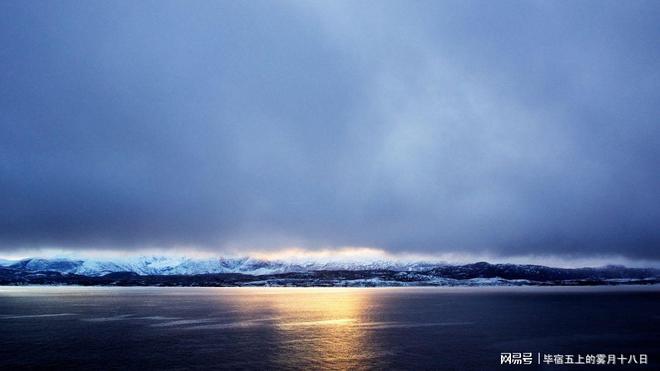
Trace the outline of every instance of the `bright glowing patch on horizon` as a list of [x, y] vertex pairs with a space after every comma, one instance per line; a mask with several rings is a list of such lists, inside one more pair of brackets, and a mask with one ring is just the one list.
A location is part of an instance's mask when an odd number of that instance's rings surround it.
[[348, 246], [331, 249], [329, 248], [317, 250], [312, 250], [295, 247], [287, 248], [277, 251], [256, 251], [247, 255], [255, 258], [269, 260], [284, 260], [288, 261], [303, 260], [318, 260], [322, 261], [353, 260], [361, 261], [370, 260], [375, 260], [392, 259], [394, 256], [381, 249], [370, 247], [352, 247]]

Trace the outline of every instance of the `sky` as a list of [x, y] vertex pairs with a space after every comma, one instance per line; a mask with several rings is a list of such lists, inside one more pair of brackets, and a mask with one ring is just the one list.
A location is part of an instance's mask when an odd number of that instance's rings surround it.
[[0, 257], [33, 254], [53, 249], [94, 255], [115, 252], [256, 253], [277, 255], [278, 250], [325, 254], [352, 248], [400, 256], [488, 257], [505, 261], [525, 258], [660, 262], [660, 3], [656, 1], [447, 1], [4, 1], [0, 3]]

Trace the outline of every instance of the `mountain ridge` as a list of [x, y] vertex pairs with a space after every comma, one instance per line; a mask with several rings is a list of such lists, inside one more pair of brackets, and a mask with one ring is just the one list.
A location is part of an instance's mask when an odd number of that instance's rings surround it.
[[185, 275], [227, 273], [237, 273], [257, 275], [324, 270], [368, 270], [379, 269], [397, 271], [424, 271], [443, 266], [445, 263], [415, 262], [407, 263], [383, 260], [367, 262], [345, 261], [333, 261], [321, 262], [312, 260], [288, 262], [281, 260], [273, 260], [259, 259], [247, 257], [229, 258], [222, 257], [205, 259], [195, 259], [184, 257], [145, 256], [108, 260], [57, 258], [50, 259], [38, 258], [29, 258], [16, 261], [5, 261], [4, 267], [34, 271], [52, 271], [90, 276], [100, 276], [115, 272], [132, 272], [142, 275]]
[[227, 258], [200, 260], [184, 258], [143, 257], [136, 260], [119, 262], [67, 259], [27, 259], [6, 263], [0, 269], [0, 285], [46, 284], [138, 286], [464, 286], [579, 285], [650, 284], [659, 283], [660, 270], [653, 268], [627, 268], [623, 266], [611, 265], [603, 267], [567, 268], [556, 268], [539, 265], [497, 264], [482, 262], [460, 265], [451, 265], [443, 263], [407, 263], [381, 262], [362, 263], [350, 262], [305, 262], [292, 263], [245, 258]]

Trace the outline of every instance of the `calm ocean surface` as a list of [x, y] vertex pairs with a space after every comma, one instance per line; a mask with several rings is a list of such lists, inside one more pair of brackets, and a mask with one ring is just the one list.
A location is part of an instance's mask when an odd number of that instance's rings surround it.
[[[660, 287], [601, 287], [579, 288], [522, 287], [464, 288], [370, 288], [364, 289], [304, 288], [163, 288], [0, 287], [0, 369], [8, 370], [24, 368], [101, 369], [426, 369], [453, 370], [527, 369], [572, 370], [581, 366], [565, 365], [500, 366], [500, 352], [532, 352], [536, 363], [537, 354], [648, 354], [649, 366], [637, 365], [634, 369], [660, 370]], [[620, 366], [588, 365], [584, 369], [620, 369]]]

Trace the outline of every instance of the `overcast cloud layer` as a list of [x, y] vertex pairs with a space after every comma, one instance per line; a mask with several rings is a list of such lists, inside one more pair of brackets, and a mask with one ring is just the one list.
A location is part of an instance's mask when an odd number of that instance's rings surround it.
[[0, 253], [47, 246], [84, 249], [192, 246], [210, 251], [268, 249], [296, 246], [312, 249], [345, 246], [370, 246], [396, 253], [486, 253], [499, 256], [547, 254], [573, 256], [620, 255], [633, 259], [660, 260], [660, 3], [636, 1], [276, 2], [143, 2], [3, 1], [0, 5]]

